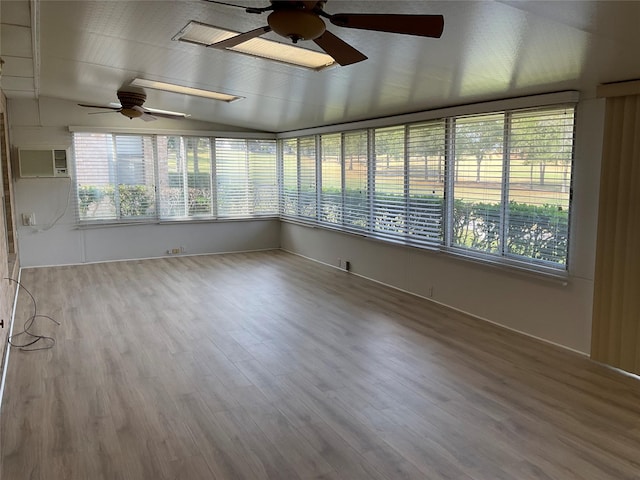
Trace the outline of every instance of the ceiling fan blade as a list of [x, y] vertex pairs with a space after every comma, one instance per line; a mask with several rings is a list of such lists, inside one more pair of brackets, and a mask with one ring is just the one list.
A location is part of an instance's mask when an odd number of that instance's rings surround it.
[[117, 113], [120, 111], [118, 110], [112, 110], [110, 111], [92, 112], [88, 112], [88, 115], [105, 114], [113, 113]]
[[208, 47], [219, 49], [226, 49], [234, 47], [249, 40], [257, 37], [272, 30], [270, 26], [264, 26], [259, 28], [255, 29], [215, 43], [208, 45]]
[[353, 64], [367, 59], [368, 57], [327, 30], [319, 37], [313, 40], [317, 45], [333, 58], [336, 62], [342, 66]]
[[186, 113], [169, 111], [166, 110], [156, 109], [148, 107], [139, 107], [135, 109], [144, 114], [149, 114], [155, 117], [169, 118], [174, 119], [182, 119], [190, 117], [192, 115]]
[[184, 119], [189, 117], [191, 115], [185, 114], [173, 114], [153, 111], [152, 109], [147, 109], [149, 110], [145, 113], [154, 117], [168, 118], [173, 119]]
[[[121, 107], [115, 107], [99, 105], [87, 104], [78, 104], [79, 106], [89, 108], [109, 109], [110, 110], [116, 111], [120, 110]], [[107, 112], [98, 112], [101, 113], [109, 113]]]
[[444, 17], [441, 15], [415, 15], [393, 14], [334, 14], [329, 17], [331, 23], [337, 26], [343, 27], [387, 32], [419, 36], [438, 38], [442, 35], [444, 27]]
[[139, 118], [146, 122], [153, 121], [154, 121], [158, 119], [154, 116], [148, 113], [143, 113]]

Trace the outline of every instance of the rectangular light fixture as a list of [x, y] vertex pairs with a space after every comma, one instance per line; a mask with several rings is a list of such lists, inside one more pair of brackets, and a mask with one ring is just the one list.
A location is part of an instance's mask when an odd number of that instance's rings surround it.
[[232, 102], [244, 98], [242, 97], [213, 91], [194, 88], [168, 83], [136, 78], [129, 84], [132, 86], [147, 88], [200, 97], [227, 102]]
[[[227, 49], [236, 52], [263, 58], [318, 71], [334, 65], [336, 61], [327, 54], [277, 42], [258, 37]], [[207, 46], [238, 35], [238, 32], [232, 31], [195, 21], [191, 21], [172, 39], [198, 45]]]

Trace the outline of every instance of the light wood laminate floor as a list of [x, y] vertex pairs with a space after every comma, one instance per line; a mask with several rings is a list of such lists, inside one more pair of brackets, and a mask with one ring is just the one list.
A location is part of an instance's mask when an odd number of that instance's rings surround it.
[[[1, 416], [2, 480], [320, 479], [369, 480], [426, 479], [484, 480], [535, 479], [623, 480], [640, 478], [640, 382], [576, 355], [451, 311], [430, 302], [283, 252], [268, 252], [174, 258], [23, 270], [22, 281], [38, 300], [39, 313], [51, 315], [63, 324], [57, 328], [42, 320], [42, 331], [54, 334], [58, 343], [52, 350], [28, 353], [12, 350]], [[22, 291], [15, 326], [19, 328], [32, 307]]]

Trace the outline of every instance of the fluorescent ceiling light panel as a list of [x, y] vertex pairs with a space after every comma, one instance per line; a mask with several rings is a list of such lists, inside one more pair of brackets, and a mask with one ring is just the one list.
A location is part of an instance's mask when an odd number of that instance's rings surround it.
[[[228, 50], [268, 59], [315, 70], [322, 70], [335, 64], [335, 60], [329, 55], [319, 52], [277, 42], [258, 37], [230, 48]], [[239, 33], [199, 22], [191, 21], [172, 39], [205, 46], [213, 44], [232, 37]]]
[[205, 98], [227, 102], [232, 102], [243, 98], [243, 97], [212, 91], [183, 86], [161, 82], [136, 78], [129, 84], [132, 86], [154, 89], [187, 95], [203, 97]]

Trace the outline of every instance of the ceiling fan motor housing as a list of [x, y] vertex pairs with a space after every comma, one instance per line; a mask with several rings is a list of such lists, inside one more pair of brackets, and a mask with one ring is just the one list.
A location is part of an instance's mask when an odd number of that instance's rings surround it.
[[146, 94], [143, 92], [127, 91], [121, 90], [117, 92], [117, 96], [123, 108], [124, 109], [136, 106], [142, 106], [146, 99]]
[[326, 26], [323, 20], [314, 12], [298, 9], [280, 9], [272, 12], [267, 19], [269, 25], [274, 32], [286, 38], [290, 38], [295, 43], [300, 40], [312, 40], [321, 36], [326, 31]]

